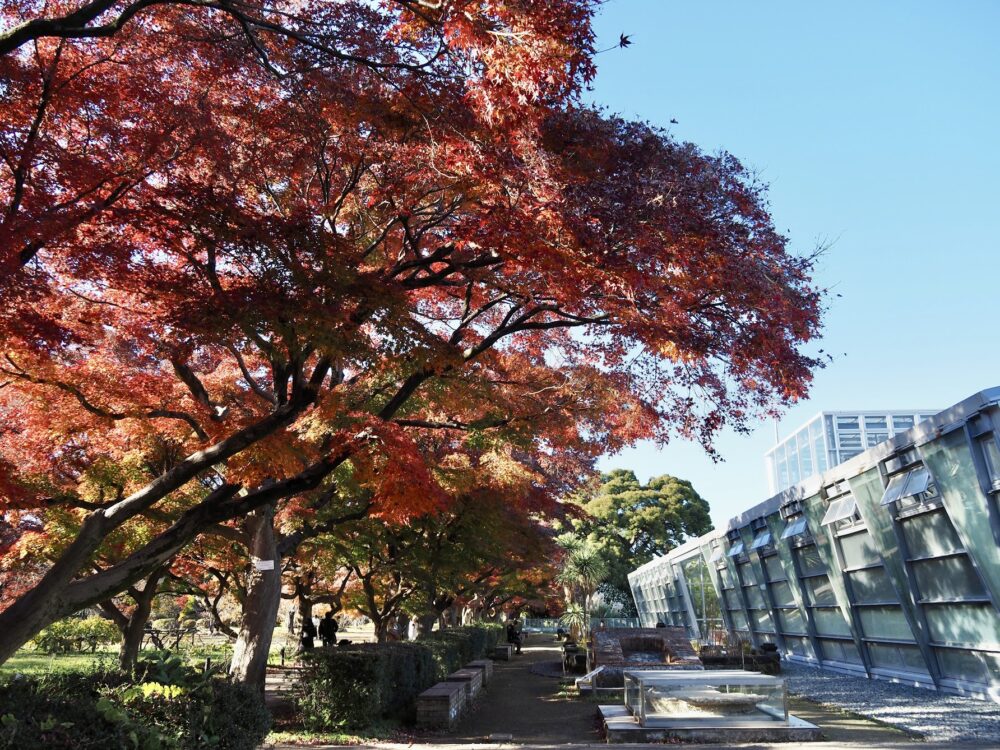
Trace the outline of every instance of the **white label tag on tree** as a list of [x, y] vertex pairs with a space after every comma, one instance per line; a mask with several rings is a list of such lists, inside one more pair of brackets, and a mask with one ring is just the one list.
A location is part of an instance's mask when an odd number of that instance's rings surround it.
[[253, 561], [254, 567], [258, 570], [262, 571], [269, 570], [274, 570], [274, 560], [262, 560], [256, 559]]

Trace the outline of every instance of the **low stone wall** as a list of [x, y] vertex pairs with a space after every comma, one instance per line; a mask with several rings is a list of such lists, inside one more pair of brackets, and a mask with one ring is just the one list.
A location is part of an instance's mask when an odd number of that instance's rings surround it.
[[484, 659], [472, 662], [464, 668], [451, 673], [447, 679], [426, 690], [417, 697], [417, 726], [423, 728], [452, 729], [471, 705], [493, 673], [493, 661]]

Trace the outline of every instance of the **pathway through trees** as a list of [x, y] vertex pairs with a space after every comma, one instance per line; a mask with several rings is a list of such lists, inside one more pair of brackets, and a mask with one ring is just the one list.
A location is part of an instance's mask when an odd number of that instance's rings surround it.
[[455, 732], [437, 740], [442, 744], [466, 744], [485, 741], [490, 735], [513, 734], [513, 742], [519, 744], [557, 744], [599, 742], [596, 720], [596, 704], [559, 696], [560, 680], [531, 673], [531, 665], [537, 662], [559, 660], [561, 653], [558, 645], [548, 641], [551, 636], [541, 634], [539, 643], [525, 645], [522, 654], [510, 662], [496, 662], [494, 676], [476, 709], [462, 721]]

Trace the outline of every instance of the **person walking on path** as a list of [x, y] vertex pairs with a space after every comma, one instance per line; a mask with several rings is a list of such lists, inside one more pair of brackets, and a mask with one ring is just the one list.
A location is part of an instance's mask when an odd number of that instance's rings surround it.
[[337, 636], [339, 625], [332, 610], [329, 610], [321, 621], [319, 627], [319, 634], [324, 648], [337, 645]]

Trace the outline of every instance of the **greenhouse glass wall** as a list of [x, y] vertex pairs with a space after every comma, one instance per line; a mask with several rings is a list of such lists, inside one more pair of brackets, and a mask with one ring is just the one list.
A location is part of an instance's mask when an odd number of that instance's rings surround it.
[[684, 575], [685, 565], [700, 556], [708, 565], [727, 632], [753, 644], [774, 643], [786, 658], [874, 678], [901, 680], [949, 692], [978, 694], [1000, 700], [1000, 387], [981, 392], [845, 462], [792, 487], [730, 520], [726, 525], [642, 566], [628, 577], [643, 626], [659, 622], [687, 627], [692, 638], [709, 638]]

